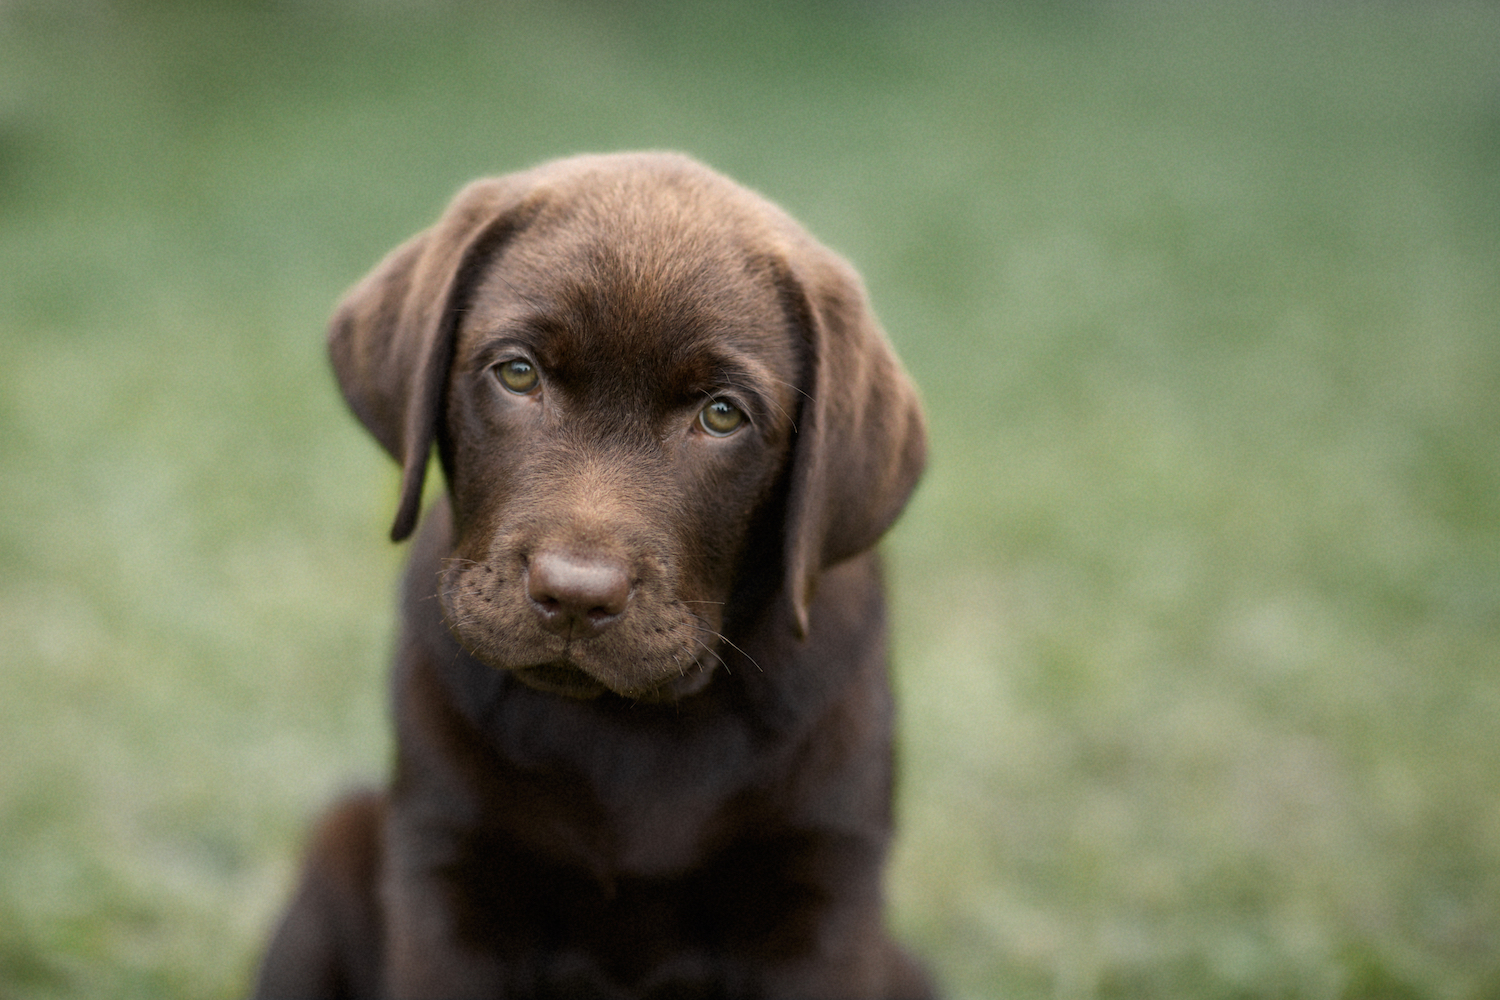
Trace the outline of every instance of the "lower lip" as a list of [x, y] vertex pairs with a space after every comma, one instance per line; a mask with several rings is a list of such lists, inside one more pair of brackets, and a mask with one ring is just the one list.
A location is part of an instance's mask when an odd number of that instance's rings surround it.
[[567, 663], [555, 662], [531, 667], [512, 670], [518, 680], [537, 691], [580, 699], [591, 699], [606, 692], [607, 688], [589, 675]]

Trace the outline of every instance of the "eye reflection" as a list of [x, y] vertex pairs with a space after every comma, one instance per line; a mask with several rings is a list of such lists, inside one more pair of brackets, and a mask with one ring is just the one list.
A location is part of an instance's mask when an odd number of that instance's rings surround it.
[[518, 394], [527, 394], [539, 384], [539, 375], [535, 366], [524, 358], [513, 358], [496, 366], [494, 370], [498, 378], [509, 391]]
[[703, 430], [715, 437], [725, 437], [737, 431], [747, 419], [743, 411], [724, 398], [716, 398], [709, 401], [699, 412], [698, 421]]

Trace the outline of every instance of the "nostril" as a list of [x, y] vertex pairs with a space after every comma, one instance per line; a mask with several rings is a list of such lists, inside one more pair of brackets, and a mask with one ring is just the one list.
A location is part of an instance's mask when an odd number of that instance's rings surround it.
[[544, 551], [533, 555], [528, 567], [528, 594], [544, 624], [558, 631], [568, 631], [578, 624], [594, 630], [603, 628], [624, 612], [629, 602], [632, 581], [626, 566], [614, 558], [598, 556], [580, 556], [563, 552]]

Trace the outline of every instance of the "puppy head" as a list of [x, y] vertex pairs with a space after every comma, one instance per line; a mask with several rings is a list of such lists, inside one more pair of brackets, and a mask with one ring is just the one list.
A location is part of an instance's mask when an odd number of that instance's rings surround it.
[[575, 158], [467, 187], [433, 227], [397, 249], [346, 296], [331, 324], [329, 350], [350, 407], [403, 467], [401, 502], [391, 534], [400, 541], [415, 527], [428, 453], [436, 442], [448, 482], [454, 519], [453, 551], [439, 588], [449, 627], [474, 656], [545, 690], [586, 697], [607, 691], [648, 700], [679, 698], [707, 684], [717, 657], [725, 603], [746, 572], [779, 574], [795, 628], [806, 634], [809, 602], [822, 569], [871, 548], [902, 508], [922, 468], [925, 438], [915, 393], [872, 317], [855, 274], [774, 206], [685, 157], [644, 154]]

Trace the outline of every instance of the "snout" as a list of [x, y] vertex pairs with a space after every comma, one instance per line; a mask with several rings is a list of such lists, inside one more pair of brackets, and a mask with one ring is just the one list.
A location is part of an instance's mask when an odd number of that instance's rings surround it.
[[546, 631], [567, 638], [583, 638], [598, 634], [620, 619], [630, 603], [634, 583], [628, 566], [621, 560], [607, 555], [583, 554], [553, 550], [544, 550], [533, 554], [526, 568], [526, 588], [532, 612]]
[[455, 532], [438, 587], [447, 628], [469, 654], [491, 667], [512, 672], [517, 681], [544, 692], [584, 699], [608, 692], [637, 701], [677, 700], [703, 688], [718, 664], [723, 587], [702, 578], [700, 563], [674, 533], [667, 516], [643, 504], [644, 512], [625, 518], [618, 489], [612, 498], [591, 499], [590, 509], [580, 512], [577, 505], [548, 510], [525, 494], [508, 496], [508, 524], [496, 525], [473, 518], [473, 535]]

